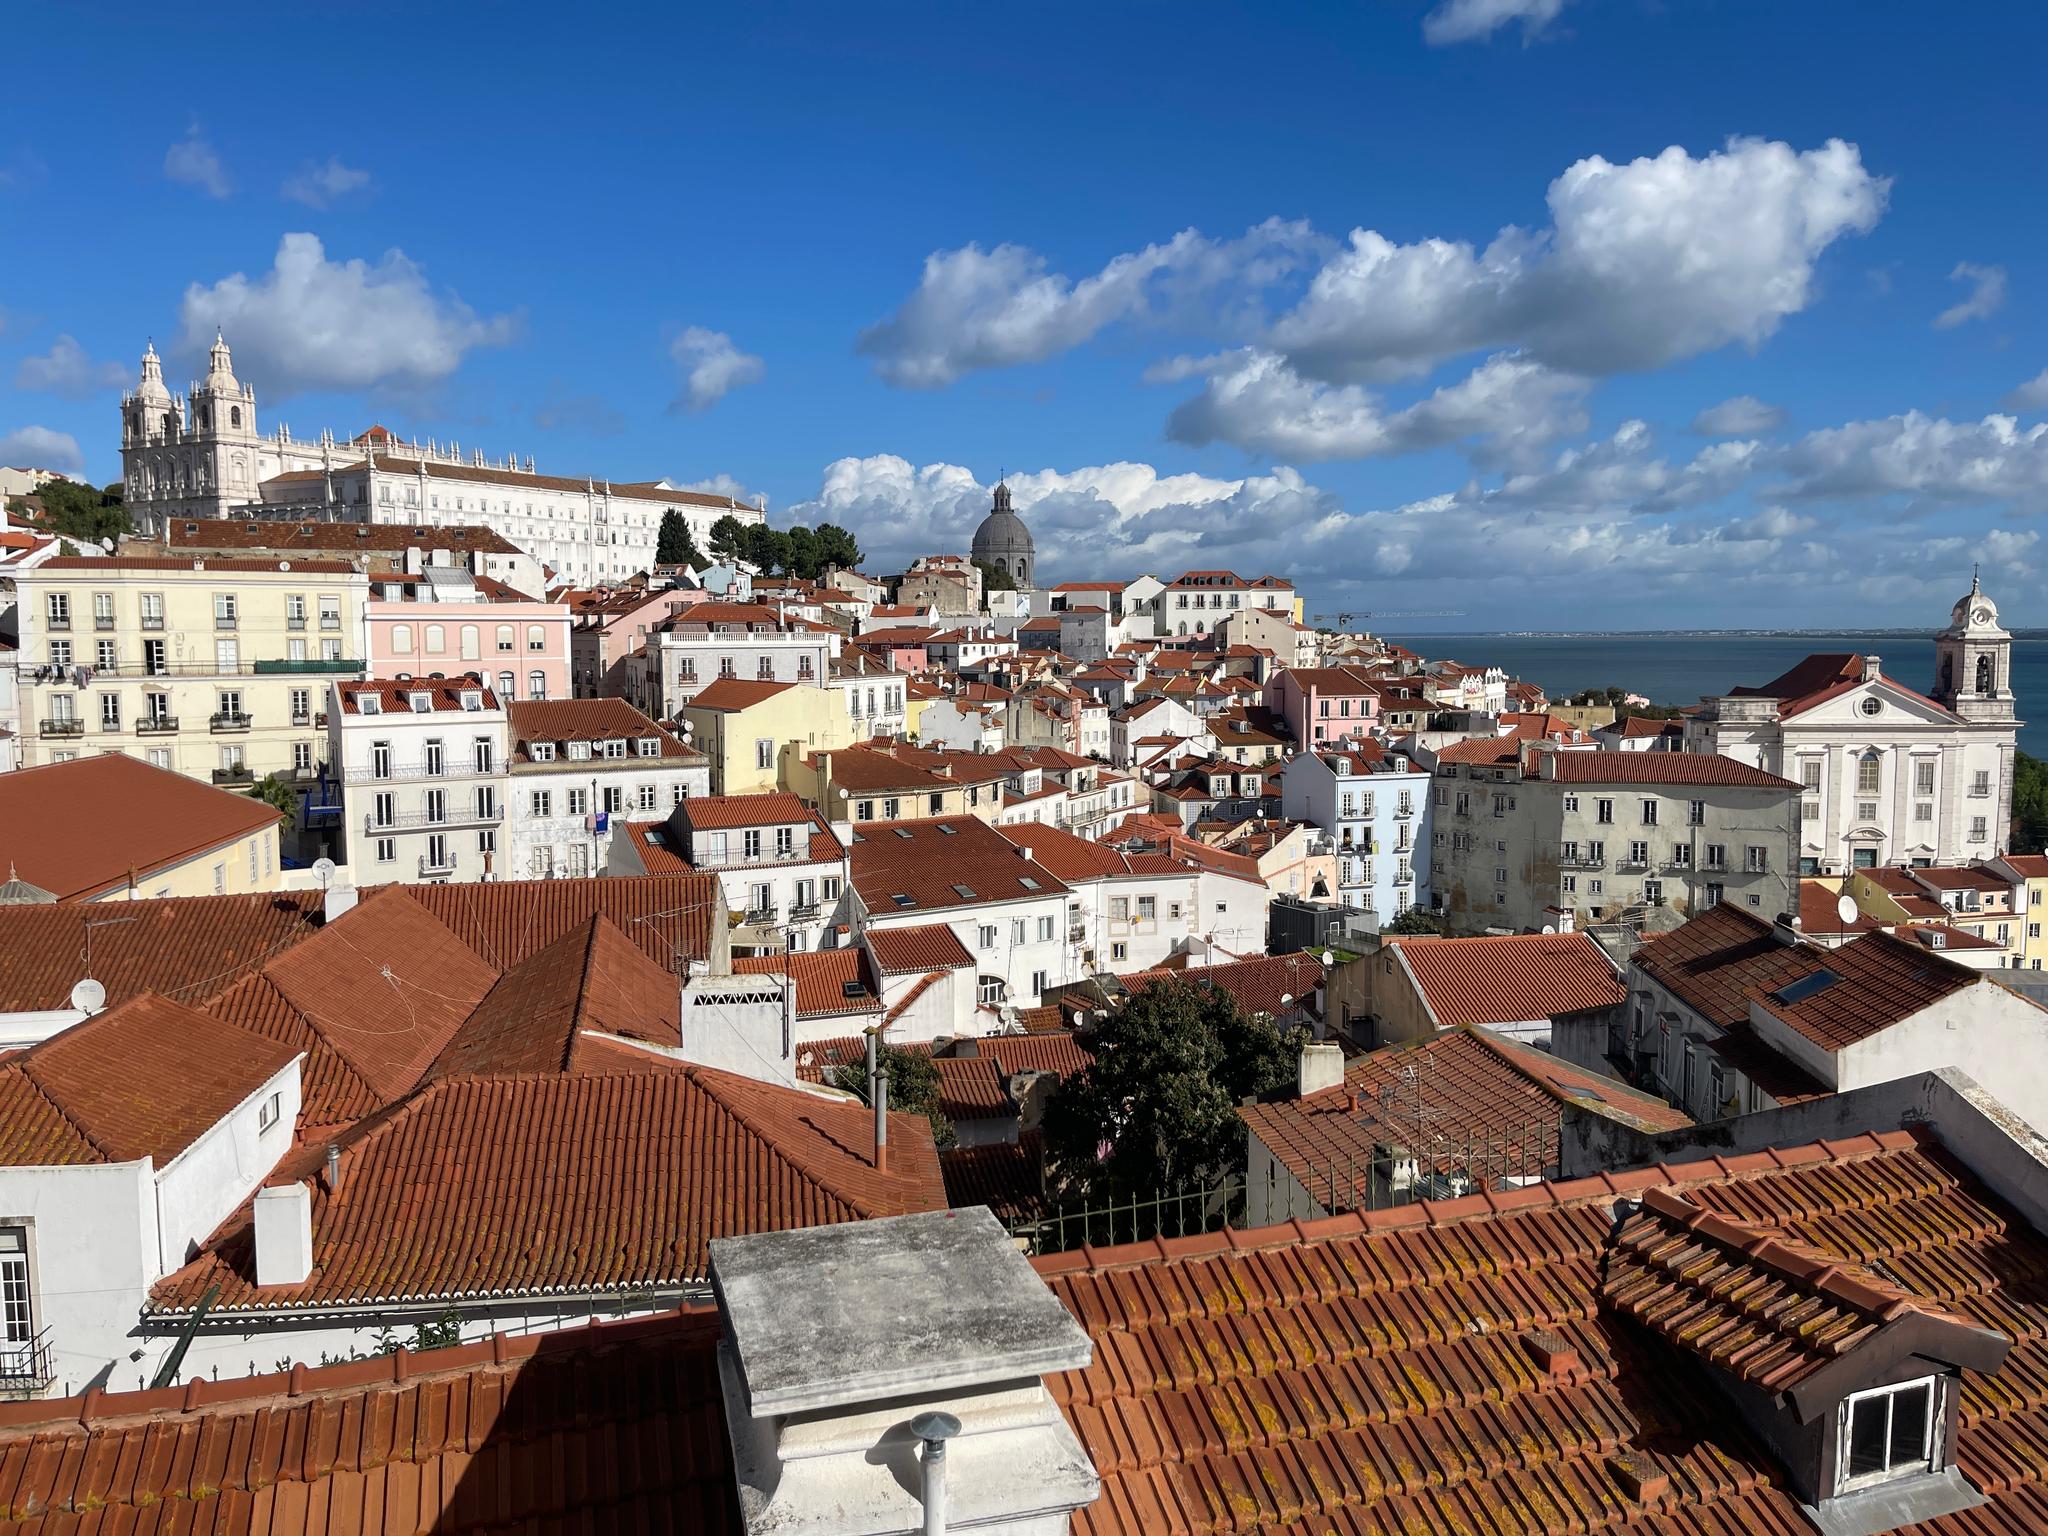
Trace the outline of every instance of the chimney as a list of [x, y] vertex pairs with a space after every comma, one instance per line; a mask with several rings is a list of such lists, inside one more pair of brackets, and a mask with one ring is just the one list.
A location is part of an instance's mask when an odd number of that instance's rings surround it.
[[1866, 683], [1877, 681], [1881, 675], [1881, 662], [1879, 657], [1875, 655], [1864, 655], [1862, 661], [1861, 680]]
[[1298, 1096], [1302, 1097], [1341, 1086], [1344, 1080], [1344, 1065], [1342, 1047], [1332, 1041], [1305, 1044], [1300, 1055], [1298, 1067]]
[[1780, 945], [1796, 948], [1803, 940], [1801, 918], [1795, 913], [1779, 913], [1774, 920], [1772, 930], [1772, 938]]
[[887, 1171], [887, 1114], [888, 1080], [880, 1058], [880, 1042], [881, 1026], [873, 1026], [866, 1031], [867, 1077], [873, 1124], [873, 1164], [878, 1171]]
[[301, 1181], [260, 1189], [253, 1203], [256, 1279], [258, 1286], [302, 1284], [308, 1279], [312, 1265], [311, 1189]]
[[338, 1191], [341, 1181], [341, 1164], [340, 1151], [337, 1144], [329, 1143], [325, 1149], [322, 1173], [323, 1188], [330, 1194]]
[[[984, 1206], [959, 1209], [714, 1240], [709, 1247], [712, 1285], [721, 1311], [720, 1377], [740, 1503], [749, 1533], [850, 1531], [905, 1536], [951, 1528], [1065, 1535], [1073, 1513], [1095, 1501], [1100, 1478], [1046, 1386], [1046, 1376], [1087, 1366], [1092, 1343]], [[818, 1294], [824, 1304], [791, 1309], [791, 1296]]]

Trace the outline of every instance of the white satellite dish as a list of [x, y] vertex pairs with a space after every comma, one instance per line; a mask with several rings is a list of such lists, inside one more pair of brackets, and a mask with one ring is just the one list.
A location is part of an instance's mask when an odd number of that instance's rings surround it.
[[110, 537], [104, 537], [99, 541], [102, 550], [110, 554], [116, 549], [115, 541]]
[[280, 573], [288, 572], [292, 569], [289, 561], [280, 561], [278, 567]]
[[1545, 924], [1541, 931], [1544, 935], [1554, 935], [1557, 931], [1555, 925]]
[[77, 982], [71, 990], [69, 998], [72, 1007], [88, 1015], [95, 1014], [104, 1008], [107, 995], [105, 985], [93, 978], [88, 977]]
[[323, 889], [327, 887], [336, 872], [337, 866], [331, 859], [323, 857], [316, 860], [311, 867], [311, 872], [319, 881]]
[[1836, 908], [1839, 921], [1845, 929], [1854, 925], [1860, 914], [1857, 902], [1845, 892], [1839, 896]]

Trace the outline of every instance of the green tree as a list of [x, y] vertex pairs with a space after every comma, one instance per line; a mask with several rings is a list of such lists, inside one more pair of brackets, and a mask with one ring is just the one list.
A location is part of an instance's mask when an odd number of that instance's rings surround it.
[[788, 570], [790, 557], [790, 537], [785, 531], [773, 528], [764, 523], [746, 525], [742, 534], [740, 557], [763, 575]]
[[747, 526], [732, 514], [724, 514], [714, 522], [708, 536], [708, 549], [713, 562], [729, 563], [742, 558]]
[[1421, 907], [1411, 907], [1398, 915], [1382, 929], [1383, 933], [1402, 935], [1443, 935], [1447, 930], [1446, 920], [1441, 916]]
[[277, 773], [271, 773], [261, 780], [253, 787], [252, 796], [278, 810], [280, 814], [288, 820], [296, 818], [299, 807], [299, 793], [294, 785]]
[[823, 567], [818, 555], [816, 531], [806, 526], [796, 525], [784, 535], [786, 568], [791, 575], [807, 580], [815, 580]]
[[116, 539], [133, 531], [122, 497], [121, 486], [117, 483], [99, 489], [69, 481], [52, 480], [35, 493], [43, 508], [43, 525], [47, 532], [97, 544], [106, 539]]
[[998, 566], [976, 559], [973, 564], [983, 577], [985, 593], [1016, 590], [1016, 581], [1009, 573]]
[[2019, 751], [2015, 757], [2011, 846], [2014, 853], [2030, 854], [2048, 851], [2048, 763]]
[[854, 570], [858, 568], [864, 555], [853, 534], [841, 526], [830, 523], [821, 523], [815, 530], [821, 572], [827, 568]]
[[1298, 1031], [1281, 1031], [1266, 1014], [1244, 1014], [1229, 993], [1176, 977], [1147, 986], [1095, 1027], [1086, 1040], [1095, 1057], [1087, 1069], [1063, 1082], [1047, 1106], [1044, 1129], [1048, 1154], [1070, 1195], [1139, 1192], [1243, 1171], [1246, 1129], [1235, 1110], [1242, 1099], [1266, 1095], [1293, 1079], [1301, 1042]]
[[687, 520], [680, 511], [672, 508], [665, 511], [660, 525], [656, 555], [657, 562], [667, 564], [688, 564], [694, 569], [702, 569], [708, 564], [696, 546], [693, 535]]
[[[923, 1114], [930, 1123], [935, 1144], [941, 1148], [953, 1145], [956, 1129], [941, 1108], [942, 1084], [939, 1070], [929, 1053], [908, 1050], [884, 1043], [879, 1048], [878, 1060], [888, 1084], [888, 1104], [890, 1111]], [[857, 1097], [864, 1103], [871, 1103], [868, 1090], [867, 1065], [864, 1059], [841, 1064], [832, 1074], [832, 1085]]]

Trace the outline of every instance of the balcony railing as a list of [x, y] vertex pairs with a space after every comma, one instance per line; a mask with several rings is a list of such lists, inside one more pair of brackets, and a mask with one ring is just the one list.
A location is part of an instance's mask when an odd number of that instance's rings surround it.
[[744, 913], [743, 922], [748, 925], [771, 925], [776, 922], [778, 909], [773, 904], [765, 907], [749, 909]]
[[27, 1340], [0, 1342], [0, 1392], [39, 1392], [49, 1386], [54, 1379], [50, 1330], [47, 1326]]
[[430, 855], [423, 854], [418, 857], [418, 873], [423, 879], [449, 875], [455, 873], [456, 865], [452, 854], [445, 855], [441, 861], [434, 860]]
[[117, 626], [113, 615], [95, 615], [94, 626], [97, 631], [111, 631]]
[[1087, 929], [1085, 924], [1078, 923], [1069, 925], [1068, 932], [1068, 942], [1073, 943], [1080, 943], [1085, 942], [1087, 935]]
[[313, 718], [312, 711], [293, 711], [290, 718], [292, 726], [306, 727], [311, 725]]
[[416, 811], [396, 813], [388, 819], [380, 820], [372, 813], [365, 813], [364, 828], [366, 835], [379, 835], [390, 831], [426, 828], [496, 825], [502, 821], [505, 815], [503, 806], [494, 806], [487, 810], [472, 808], [450, 808], [437, 818], [424, 811]]
[[341, 615], [324, 613], [320, 617], [320, 628], [324, 630], [339, 630], [342, 626]]
[[342, 674], [363, 670], [363, 663], [355, 658], [291, 658], [259, 659], [253, 662], [252, 669], [256, 674]]
[[430, 780], [437, 781], [479, 777], [496, 777], [495, 770], [450, 762], [438, 770], [431, 770], [420, 764], [394, 765], [379, 773], [373, 766], [351, 766], [343, 771], [342, 777], [347, 784], [378, 784]]
[[165, 627], [165, 618], [162, 614], [154, 615], [145, 614], [140, 618], [141, 629], [147, 630], [162, 631]]
[[173, 715], [144, 715], [135, 721], [135, 731], [139, 735], [175, 734], [179, 728], [179, 718]]
[[216, 712], [209, 717], [210, 728], [214, 733], [243, 732], [249, 730], [252, 725], [252, 717], [246, 712]]
[[795, 903], [789, 908], [788, 916], [791, 921], [802, 921], [817, 918], [821, 912], [820, 902]]
[[296, 616], [288, 616], [286, 621], [287, 629], [294, 631], [304, 631], [308, 622], [303, 614]]
[[255, 778], [254, 770], [245, 764], [231, 767], [213, 769], [211, 775], [211, 782], [220, 786], [243, 785], [253, 785]]
[[82, 736], [84, 732], [84, 722], [82, 718], [67, 717], [63, 718], [41, 720], [39, 734], [44, 737], [64, 738]]
[[234, 630], [238, 627], [238, 621], [235, 615], [228, 615], [216, 614], [214, 626], [217, 631]]
[[57, 632], [69, 632], [72, 627], [71, 618], [67, 615], [63, 616], [49, 615], [46, 619], [45, 627], [49, 630]]
[[1651, 866], [1647, 859], [1638, 859], [1627, 856], [1617, 859], [1615, 867], [1618, 873], [1638, 873], [1647, 872]]

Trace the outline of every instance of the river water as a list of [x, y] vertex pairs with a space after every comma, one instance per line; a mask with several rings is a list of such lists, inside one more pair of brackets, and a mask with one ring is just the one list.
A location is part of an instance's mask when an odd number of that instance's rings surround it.
[[[1848, 652], [1880, 655], [1886, 673], [1908, 687], [1925, 692], [1934, 680], [1934, 644], [1931, 637], [1898, 633], [1768, 635], [1698, 632], [1552, 635], [1458, 634], [1395, 635], [1387, 637], [1430, 658], [1501, 666], [1512, 677], [1536, 682], [1555, 700], [1583, 688], [1617, 686], [1661, 704], [1688, 705], [1740, 685], [1762, 685], [1813, 653]], [[2012, 679], [2021, 718], [2036, 717], [2019, 732], [2019, 747], [2033, 756], [2048, 757], [2048, 637], [2023, 635], [2013, 642]]]

